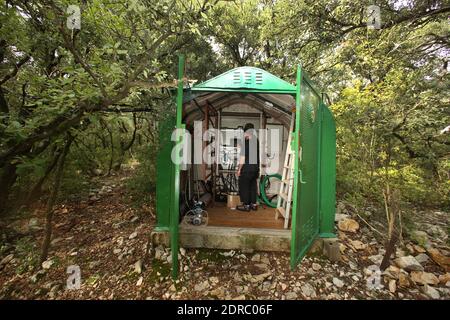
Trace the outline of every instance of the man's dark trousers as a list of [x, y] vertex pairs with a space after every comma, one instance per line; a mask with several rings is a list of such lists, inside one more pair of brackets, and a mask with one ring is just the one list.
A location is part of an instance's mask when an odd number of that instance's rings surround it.
[[258, 170], [252, 170], [250, 171], [246, 170], [242, 170], [241, 174], [239, 178], [239, 189], [240, 199], [243, 204], [248, 205], [252, 204], [256, 204], [257, 192], [257, 181], [259, 174]]

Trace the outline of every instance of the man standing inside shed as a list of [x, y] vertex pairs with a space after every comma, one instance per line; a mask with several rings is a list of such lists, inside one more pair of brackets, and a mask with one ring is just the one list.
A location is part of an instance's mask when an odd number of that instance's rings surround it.
[[257, 180], [259, 176], [259, 144], [253, 124], [247, 123], [244, 127], [244, 138], [241, 147], [239, 165], [237, 175], [239, 178], [239, 193], [242, 204], [236, 207], [239, 210], [248, 212], [251, 210], [257, 210], [256, 197], [257, 199]]

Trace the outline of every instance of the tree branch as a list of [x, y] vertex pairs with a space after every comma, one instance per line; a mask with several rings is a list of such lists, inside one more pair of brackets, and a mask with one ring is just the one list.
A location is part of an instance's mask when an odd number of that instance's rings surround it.
[[13, 70], [8, 74], [1, 80], [0, 81], [0, 86], [2, 85], [12, 78], [16, 76], [19, 70], [25, 63], [29, 61], [31, 57], [29, 55], [25, 55], [25, 56], [21, 58], [17, 64], [15, 64]]

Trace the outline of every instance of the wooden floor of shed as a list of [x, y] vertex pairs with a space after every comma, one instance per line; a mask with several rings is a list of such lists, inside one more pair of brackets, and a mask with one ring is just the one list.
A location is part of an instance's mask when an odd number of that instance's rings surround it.
[[209, 207], [206, 209], [208, 213], [208, 226], [222, 226], [227, 227], [250, 228], [282, 229], [283, 229], [284, 220], [280, 218], [276, 220], [275, 217], [275, 208], [265, 207], [259, 207], [257, 211], [244, 212], [237, 210], [233, 210], [227, 207], [225, 203], [216, 203], [215, 207]]

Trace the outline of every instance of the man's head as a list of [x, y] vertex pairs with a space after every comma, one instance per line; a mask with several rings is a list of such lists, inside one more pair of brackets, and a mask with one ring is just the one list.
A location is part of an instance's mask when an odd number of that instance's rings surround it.
[[251, 123], [246, 123], [244, 127], [244, 132], [248, 131], [250, 129], [254, 129], [254, 125]]
[[251, 123], [246, 123], [244, 127], [244, 136], [247, 140], [248, 139], [254, 134], [254, 125]]

